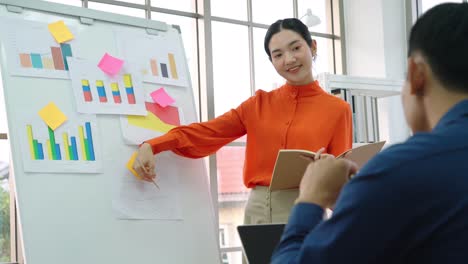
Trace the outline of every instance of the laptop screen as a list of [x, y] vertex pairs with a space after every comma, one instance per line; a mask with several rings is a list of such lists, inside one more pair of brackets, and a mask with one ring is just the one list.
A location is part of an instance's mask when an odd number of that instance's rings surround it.
[[241, 225], [237, 227], [238, 231], [242, 244], [245, 256], [249, 264], [266, 264], [270, 263], [271, 257], [274, 250], [279, 242], [285, 226], [285, 224], [263, 224], [259, 225]]

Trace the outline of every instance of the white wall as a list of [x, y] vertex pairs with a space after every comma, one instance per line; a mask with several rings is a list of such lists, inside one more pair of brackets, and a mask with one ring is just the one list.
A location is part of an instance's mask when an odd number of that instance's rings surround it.
[[[406, 65], [406, 37], [405, 12], [405, 4], [404, 0], [344, 0], [344, 9], [346, 48], [347, 75], [399, 79], [403, 79]], [[405, 140], [410, 133], [405, 121], [399, 95], [389, 98], [379, 99], [379, 122], [381, 139], [387, 139], [389, 143], [396, 143]]]

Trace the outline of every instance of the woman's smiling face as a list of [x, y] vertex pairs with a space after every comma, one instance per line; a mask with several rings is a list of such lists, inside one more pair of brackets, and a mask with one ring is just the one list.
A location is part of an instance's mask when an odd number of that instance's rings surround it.
[[269, 48], [271, 52], [271, 61], [278, 74], [285, 78], [289, 84], [296, 85], [304, 85], [313, 82], [312, 67], [312, 47], [308, 46], [307, 42], [303, 39], [301, 35], [291, 30], [283, 29], [272, 36], [269, 44]]

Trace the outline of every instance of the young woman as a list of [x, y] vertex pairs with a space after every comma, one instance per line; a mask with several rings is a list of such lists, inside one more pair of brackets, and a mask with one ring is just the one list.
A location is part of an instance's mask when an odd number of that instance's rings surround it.
[[284, 85], [270, 92], [260, 90], [236, 108], [210, 121], [192, 124], [175, 128], [162, 136], [145, 141], [139, 148], [134, 168], [144, 179], [149, 181], [156, 176], [154, 170], [156, 165], [153, 155], [169, 150], [179, 155], [190, 158], [200, 158], [212, 154], [225, 145], [242, 136], [247, 135], [246, 150], [243, 179], [244, 183], [251, 191], [246, 207], [244, 220], [245, 224], [253, 224], [283, 222], [287, 221], [290, 209], [298, 195], [298, 189], [270, 192], [268, 188], [279, 149], [306, 149], [314, 152], [324, 147], [326, 153], [337, 155], [352, 147], [352, 117], [349, 105], [342, 100], [325, 92], [313, 78], [312, 63], [317, 51], [316, 42], [312, 40], [307, 27], [298, 19], [290, 18], [277, 21], [269, 27], [264, 40], [264, 48], [275, 69], [287, 81]]

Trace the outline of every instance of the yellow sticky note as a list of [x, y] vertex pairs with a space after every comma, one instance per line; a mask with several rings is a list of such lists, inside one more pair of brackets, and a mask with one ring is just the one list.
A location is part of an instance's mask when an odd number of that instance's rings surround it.
[[74, 37], [73, 35], [65, 24], [63, 20], [57, 22], [49, 24], [48, 28], [50, 32], [58, 43], [62, 43], [73, 39]]
[[133, 169], [133, 165], [136, 159], [137, 154], [138, 153], [134, 152], [129, 160], [126, 165], [127, 168], [137, 179], [141, 179], [141, 176]]
[[38, 112], [39, 115], [46, 124], [53, 130], [54, 130], [60, 126], [66, 121], [67, 121], [67, 116], [52, 102], [51, 102], [43, 108]]

